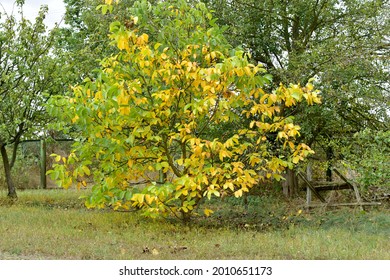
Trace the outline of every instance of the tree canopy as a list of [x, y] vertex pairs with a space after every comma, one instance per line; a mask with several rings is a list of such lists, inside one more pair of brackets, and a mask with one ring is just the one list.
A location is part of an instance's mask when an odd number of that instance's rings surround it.
[[[171, 214], [186, 220], [202, 199], [227, 195], [239, 197], [261, 182], [271, 178], [281, 179], [280, 173], [301, 161], [313, 151], [306, 145], [296, 141], [300, 128], [293, 123], [293, 118], [280, 116], [281, 107], [291, 108], [304, 101], [310, 105], [320, 102], [320, 98], [309, 81], [304, 88], [298, 85], [280, 86], [266, 93], [265, 88], [271, 78], [261, 64], [255, 65], [250, 63], [248, 54], [241, 50], [231, 48], [213, 17], [204, 4], [189, 5], [186, 1], [179, 0], [154, 4], [145, 1], [136, 2], [131, 10], [132, 17], [125, 22], [114, 21], [110, 26], [112, 43], [118, 48], [116, 52], [102, 60], [95, 79], [87, 79], [82, 85], [74, 87], [72, 96], [57, 98], [50, 108], [55, 115], [76, 127], [80, 141], [74, 145], [74, 150], [68, 158], [55, 156], [59, 163], [50, 175], [62, 185], [68, 187], [78, 180], [81, 187], [84, 175], [93, 175], [95, 185], [86, 205], [92, 207], [103, 207], [110, 204], [114, 209], [135, 207], [144, 209], [146, 214], [153, 216]], [[211, 210], [206, 209], [204, 214], [209, 215]], [[231, 127], [227, 131], [220, 127]]]
[[[169, 213], [187, 219], [195, 207], [205, 198], [229, 195], [238, 197], [265, 181], [287, 178], [287, 195], [298, 191], [293, 169], [313, 152], [309, 146], [316, 150], [318, 159], [326, 159], [327, 179], [332, 180], [331, 166], [337, 162], [356, 170], [359, 182], [365, 186], [385, 186], [389, 173], [388, 141], [389, 119], [389, 2], [379, 0], [315, 0], [305, 1], [263, 0], [210, 0], [134, 1], [64, 0], [67, 10], [65, 18], [66, 26], [48, 31], [43, 23], [47, 8], [43, 6], [34, 23], [2, 12], [0, 27], [0, 145], [10, 196], [16, 196], [10, 173], [15, 161], [18, 144], [26, 137], [40, 137], [47, 124], [55, 118], [53, 127], [77, 139], [70, 157], [56, 157], [57, 165], [51, 173], [61, 186], [86, 185], [86, 176], [94, 179], [93, 192], [87, 203], [89, 207], [142, 208], [151, 216]], [[23, 1], [17, 1], [21, 12]], [[381, 168], [376, 168], [376, 162], [381, 162]], [[321, 102], [321, 106], [311, 106]]]
[[[11, 170], [15, 162], [17, 148], [23, 137], [31, 137], [40, 133], [48, 122], [48, 117], [44, 105], [53, 94], [57, 94], [63, 90], [58, 71], [57, 59], [51, 55], [50, 51], [54, 41], [54, 33], [48, 32], [43, 22], [48, 7], [42, 6], [34, 24], [22, 16], [22, 5], [19, 9], [21, 18], [19, 21], [16, 16], [0, 12], [1, 19], [0, 24], [0, 147], [10, 197], [16, 197], [16, 191], [11, 176]], [[12, 147], [11, 158], [8, 154], [7, 145]]]

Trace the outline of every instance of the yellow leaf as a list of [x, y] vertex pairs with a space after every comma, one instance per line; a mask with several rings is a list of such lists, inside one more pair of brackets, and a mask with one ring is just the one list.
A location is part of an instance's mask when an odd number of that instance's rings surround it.
[[76, 114], [74, 118], [72, 118], [71, 122], [72, 120], [72, 123], [78, 122], [77, 121], [79, 118], [78, 114], [77, 116]]
[[292, 158], [294, 159], [292, 160], [294, 164], [297, 164], [300, 160], [300, 156], [296, 156]]
[[247, 76], [248, 74], [248, 76], [252, 75], [251, 70], [247, 65], [245, 68], [244, 66], [244, 70]]
[[118, 105], [128, 105], [130, 97], [129, 96], [124, 94], [124, 92], [123, 92], [117, 97]]
[[99, 91], [95, 93], [95, 99], [98, 100], [102, 100], [103, 98], [102, 93], [103, 92]]
[[275, 180], [280, 181], [283, 177], [281, 175], [274, 173], [273, 175], [274, 179], [277, 179]]
[[132, 198], [131, 199], [131, 200], [140, 204], [143, 204], [144, 202], [145, 196], [144, 194], [136, 193], [138, 194], [134, 194]]
[[234, 190], [234, 186], [232, 182], [228, 182], [224, 184], [223, 187], [225, 189], [229, 189], [233, 191]]
[[236, 71], [235, 72], [238, 77], [240, 77], [244, 75], [245, 73], [243, 69], [242, 68], [238, 68], [234, 70]]
[[281, 132], [278, 132], [277, 138], [279, 139], [283, 139], [284, 138], [288, 139], [288, 138], [287, 134], [283, 131], [279, 131]]
[[225, 150], [220, 150], [219, 155], [220, 160], [221, 160], [222, 162], [225, 157], [229, 157], [230, 159], [230, 155], [231, 156], [229, 152]]
[[154, 199], [153, 198], [151, 195], [146, 194], [145, 196], [145, 200], [148, 205], [151, 205], [152, 204]]
[[234, 196], [237, 198], [242, 197], [243, 192], [240, 188], [240, 190], [238, 190], [234, 192]]
[[213, 212], [214, 214], [214, 211], [210, 209], [206, 209], [208, 208], [204, 209], [204, 213], [208, 218]]
[[137, 38], [137, 45], [143, 45], [147, 43], [148, 41], [149, 36], [148, 35], [144, 33], [145, 34], [143, 34]]
[[277, 95], [276, 94], [272, 94], [269, 96], [271, 101], [274, 103], [277, 101]]
[[117, 46], [120, 50], [127, 49], [129, 48], [127, 36], [125, 35], [121, 35], [118, 37]]
[[129, 115], [130, 113], [130, 107], [126, 106], [127, 107], [120, 107], [118, 110], [121, 115]]

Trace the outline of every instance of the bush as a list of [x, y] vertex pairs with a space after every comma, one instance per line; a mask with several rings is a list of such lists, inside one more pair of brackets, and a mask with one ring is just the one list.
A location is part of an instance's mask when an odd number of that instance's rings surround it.
[[357, 172], [356, 181], [367, 191], [374, 189], [389, 193], [390, 191], [390, 131], [375, 131], [367, 129], [355, 134], [350, 145], [344, 151], [345, 159], [345, 163]]

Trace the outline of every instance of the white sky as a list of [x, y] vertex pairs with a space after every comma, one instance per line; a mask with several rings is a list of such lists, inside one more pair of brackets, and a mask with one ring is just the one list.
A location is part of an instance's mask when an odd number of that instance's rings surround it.
[[[55, 23], [60, 23], [63, 16], [65, 12], [65, 8], [64, 4], [62, 0], [25, 0], [25, 4], [23, 8], [23, 12], [25, 17], [32, 21], [35, 19], [41, 6], [44, 5], [48, 5], [49, 10], [46, 16], [45, 21], [46, 25], [50, 28], [54, 27]], [[9, 15], [10, 13], [11, 15], [15, 0], [0, 0], [0, 11], [3, 12], [3, 7]], [[17, 8], [15, 4], [13, 15], [17, 15]], [[60, 24], [64, 26], [64, 21]]]

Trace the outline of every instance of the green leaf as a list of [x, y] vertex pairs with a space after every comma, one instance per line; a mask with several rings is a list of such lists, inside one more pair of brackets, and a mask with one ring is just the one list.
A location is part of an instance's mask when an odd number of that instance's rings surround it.
[[110, 26], [110, 32], [115, 33], [118, 31], [119, 31], [120, 27], [121, 27], [121, 23], [119, 21], [115, 21], [111, 23]]
[[90, 176], [91, 174], [90, 170], [87, 166], [83, 165], [82, 168], [82, 169], [87, 176]]

